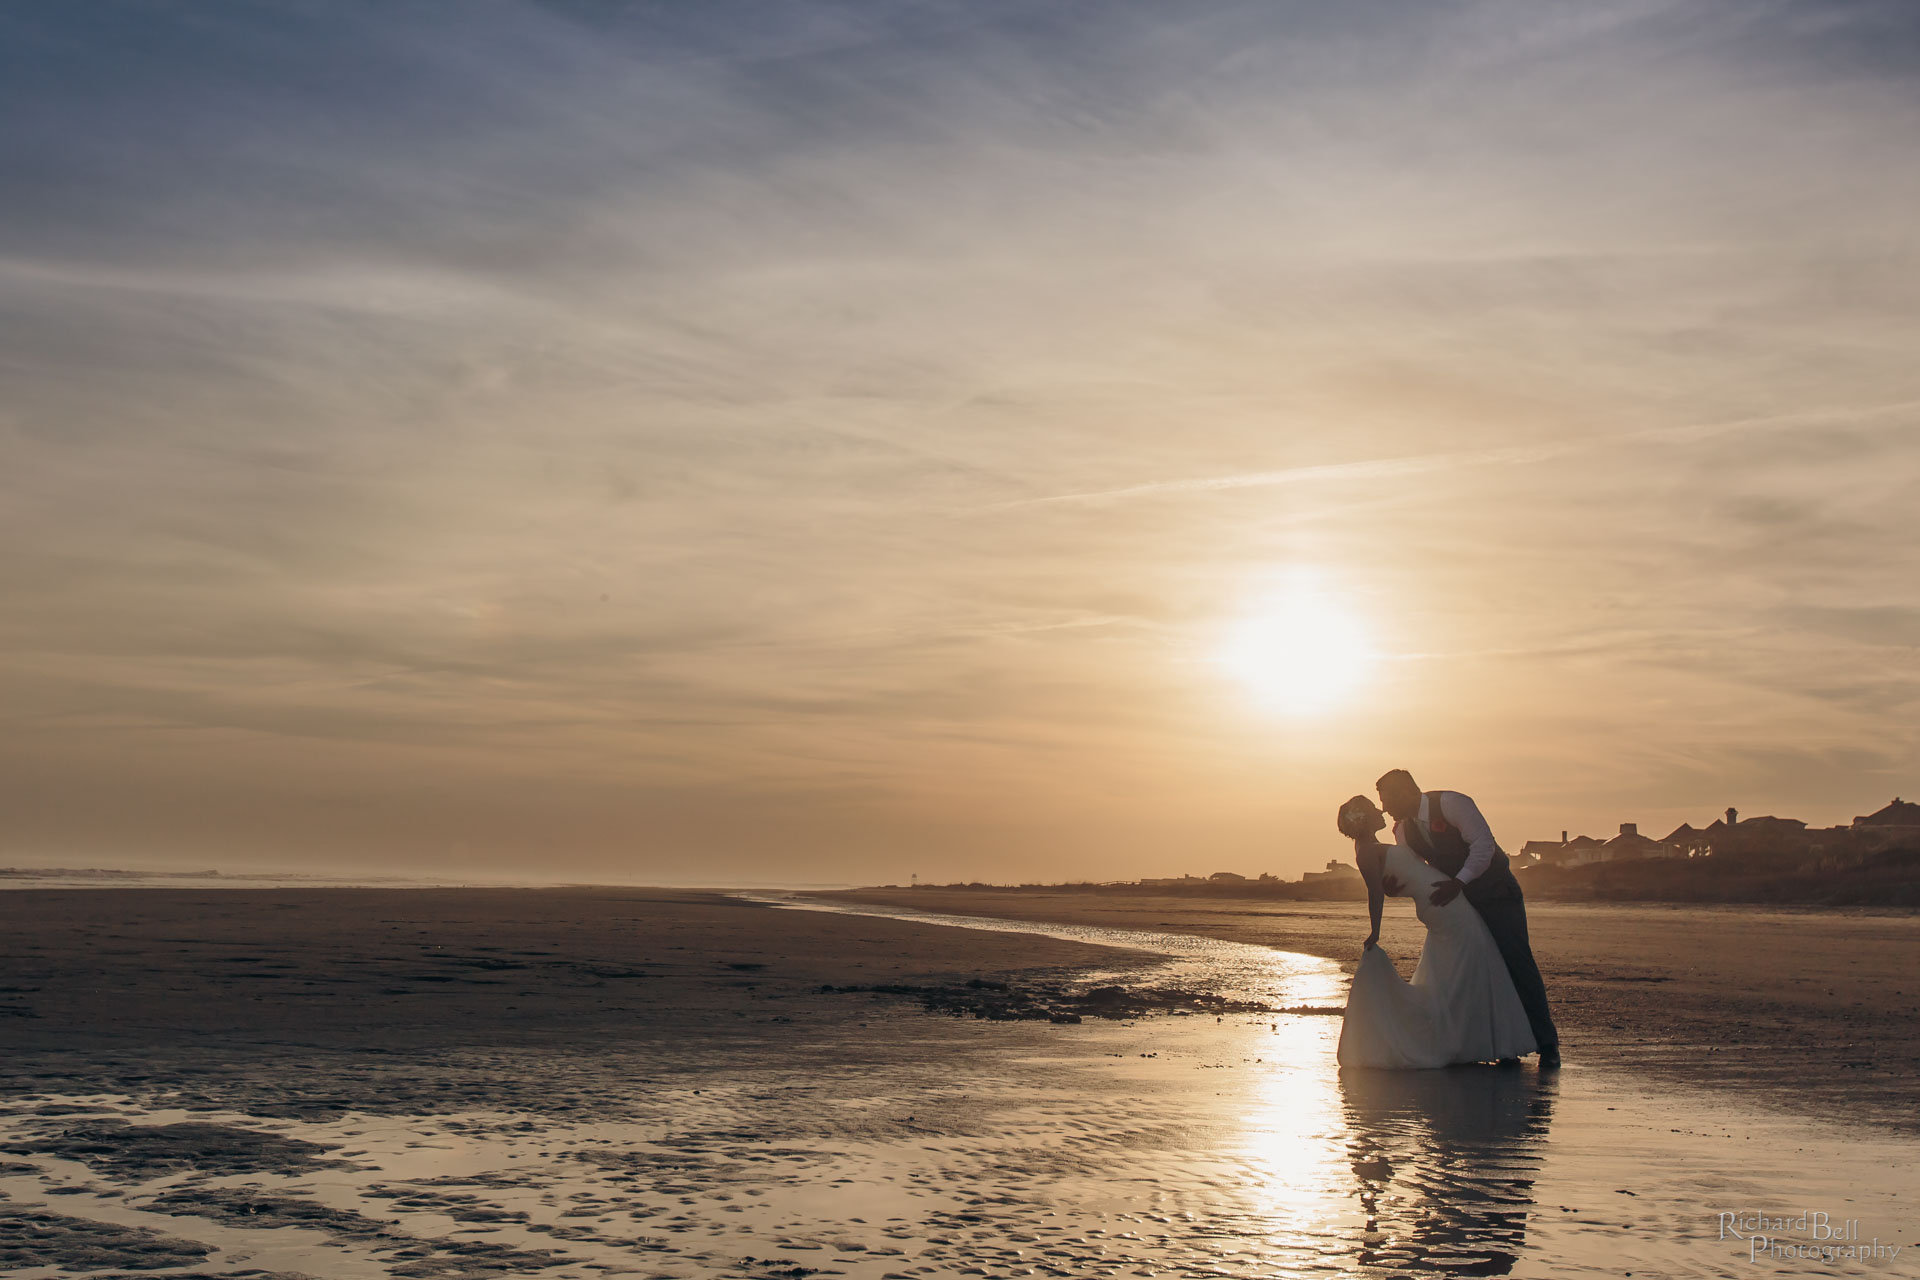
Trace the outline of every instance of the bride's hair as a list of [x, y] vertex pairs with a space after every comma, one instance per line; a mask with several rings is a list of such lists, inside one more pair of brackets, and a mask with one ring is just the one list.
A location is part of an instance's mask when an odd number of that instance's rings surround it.
[[1379, 810], [1372, 800], [1363, 795], [1357, 795], [1342, 804], [1338, 812], [1337, 825], [1341, 834], [1350, 838], [1359, 839], [1385, 826]]

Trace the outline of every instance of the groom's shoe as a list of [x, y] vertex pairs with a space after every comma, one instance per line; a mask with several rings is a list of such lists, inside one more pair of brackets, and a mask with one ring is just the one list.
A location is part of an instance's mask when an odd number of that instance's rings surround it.
[[1556, 1070], [1561, 1068], [1561, 1057], [1557, 1045], [1540, 1051], [1538, 1058], [1538, 1068], [1545, 1070]]

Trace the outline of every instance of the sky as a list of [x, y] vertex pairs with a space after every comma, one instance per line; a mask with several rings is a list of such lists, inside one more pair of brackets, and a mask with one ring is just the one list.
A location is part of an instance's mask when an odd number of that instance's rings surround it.
[[0, 863], [528, 876], [668, 883], [1010, 881], [1303, 871], [1347, 852], [1332, 815], [1390, 766], [1477, 797], [1503, 842], [1704, 822], [1729, 805], [1831, 825], [1920, 790], [1920, 230], [1920, 9], [1904, 1], [968, 2], [18, 2], [0, 19]]

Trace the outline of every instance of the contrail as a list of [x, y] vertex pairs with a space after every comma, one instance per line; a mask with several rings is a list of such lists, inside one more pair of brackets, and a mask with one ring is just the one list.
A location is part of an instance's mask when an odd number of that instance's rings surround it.
[[1243, 488], [1287, 486], [1325, 481], [1360, 481], [1416, 475], [1477, 465], [1519, 465], [1546, 460], [1588, 447], [1585, 443], [1564, 443], [1555, 445], [1515, 447], [1439, 453], [1140, 484], [1113, 489], [1081, 492], [1007, 501], [994, 506], [1013, 507], [1070, 503], [1100, 503], [1154, 495], [1218, 491]]

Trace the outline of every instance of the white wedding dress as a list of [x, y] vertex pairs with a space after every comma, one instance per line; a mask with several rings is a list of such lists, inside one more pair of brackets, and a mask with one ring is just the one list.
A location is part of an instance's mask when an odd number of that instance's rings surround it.
[[1495, 942], [1477, 910], [1461, 895], [1441, 907], [1429, 902], [1432, 885], [1445, 877], [1403, 845], [1386, 846], [1383, 874], [1399, 879], [1428, 933], [1412, 981], [1403, 980], [1384, 951], [1377, 946], [1365, 951], [1352, 979], [1338, 1050], [1341, 1067], [1432, 1068], [1458, 1063], [1489, 1061], [1532, 1053], [1537, 1047], [1527, 1017]]

